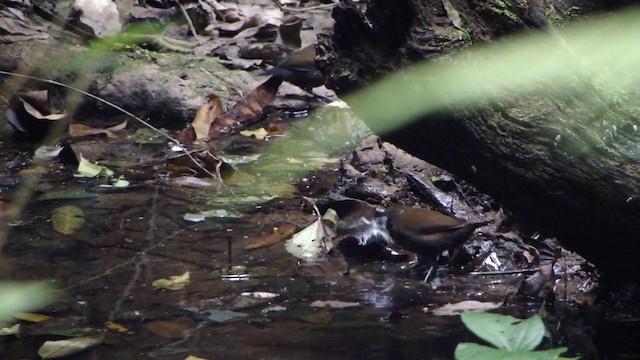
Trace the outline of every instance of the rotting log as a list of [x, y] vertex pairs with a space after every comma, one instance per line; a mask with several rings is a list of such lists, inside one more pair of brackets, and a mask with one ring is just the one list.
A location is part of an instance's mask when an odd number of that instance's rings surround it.
[[[551, 86], [542, 94], [494, 100], [479, 109], [424, 115], [409, 124], [381, 135], [386, 140], [421, 158], [461, 176], [501, 203], [519, 219], [520, 223], [532, 230], [554, 234], [566, 247], [579, 253], [600, 267], [612, 282], [638, 279], [640, 263], [636, 258], [640, 249], [640, 110], [636, 108], [613, 108], [601, 99], [593, 83], [574, 84], [582, 90], [575, 96], [558, 96], [563, 90]], [[514, 32], [551, 29], [562, 26], [568, 19], [622, 5], [627, 2], [584, 2], [553, 0], [505, 1], [473, 1], [451, 0], [435, 1], [401, 0], [395, 1], [372, 0], [361, 2], [343, 1], [334, 11], [335, 27], [333, 33], [321, 38], [318, 48], [318, 63], [328, 79], [328, 86], [342, 96], [364, 87], [384, 75], [418, 61], [447, 61], [445, 55], [469, 45], [489, 41]], [[639, 98], [640, 90], [623, 96]]]

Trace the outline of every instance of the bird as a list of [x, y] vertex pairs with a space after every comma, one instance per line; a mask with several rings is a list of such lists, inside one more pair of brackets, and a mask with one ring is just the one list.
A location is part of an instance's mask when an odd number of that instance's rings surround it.
[[263, 75], [270, 75], [297, 86], [310, 93], [311, 93], [313, 88], [323, 85], [325, 80], [324, 76], [317, 68], [315, 62], [316, 51], [315, 50], [315, 45], [311, 44], [299, 50], [294, 52], [279, 62], [271, 69], [263, 71]]
[[428, 281], [437, 259], [443, 251], [457, 247], [464, 243], [472, 234], [478, 228], [492, 222], [494, 220], [474, 221], [466, 221], [462, 219], [446, 215], [430, 209], [399, 206], [394, 206], [383, 212], [381, 216], [386, 217], [386, 228], [393, 242], [404, 249], [417, 254], [418, 264], [425, 264], [431, 266], [424, 281]]

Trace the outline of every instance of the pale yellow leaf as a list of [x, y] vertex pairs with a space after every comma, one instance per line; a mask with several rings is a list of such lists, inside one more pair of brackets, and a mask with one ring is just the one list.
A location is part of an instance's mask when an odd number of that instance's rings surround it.
[[53, 341], [47, 341], [42, 345], [38, 351], [38, 355], [43, 359], [59, 358], [80, 352], [86, 349], [99, 344], [103, 341], [103, 336], [88, 336], [86, 337], [81, 337], [61, 340]]
[[155, 289], [159, 288], [171, 290], [180, 290], [185, 288], [190, 282], [190, 275], [189, 271], [187, 271], [181, 275], [172, 276], [168, 279], [160, 279], [153, 281], [152, 285]]

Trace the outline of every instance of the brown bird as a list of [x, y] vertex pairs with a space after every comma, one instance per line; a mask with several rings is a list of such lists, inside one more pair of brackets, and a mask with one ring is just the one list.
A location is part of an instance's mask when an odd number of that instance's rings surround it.
[[418, 255], [418, 262], [432, 266], [424, 280], [427, 281], [433, 269], [433, 265], [440, 254], [445, 250], [457, 247], [466, 241], [476, 229], [489, 223], [494, 220], [471, 222], [445, 215], [436, 211], [420, 208], [414, 208], [397, 206], [387, 210], [383, 215], [387, 217], [386, 227], [391, 237], [396, 244]]
[[311, 44], [291, 54], [287, 57], [279, 62], [274, 68], [264, 71], [263, 74], [272, 76], [297, 86], [310, 93], [312, 88], [323, 85], [325, 79], [322, 73], [316, 68], [315, 59], [316, 54], [315, 45]]

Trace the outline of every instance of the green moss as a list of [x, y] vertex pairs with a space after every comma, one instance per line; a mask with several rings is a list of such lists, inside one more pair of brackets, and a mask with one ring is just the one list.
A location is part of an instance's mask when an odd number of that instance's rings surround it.
[[496, 14], [507, 18], [518, 23], [520, 19], [513, 11], [509, 4], [502, 0], [495, 0], [488, 6], [489, 10]]

